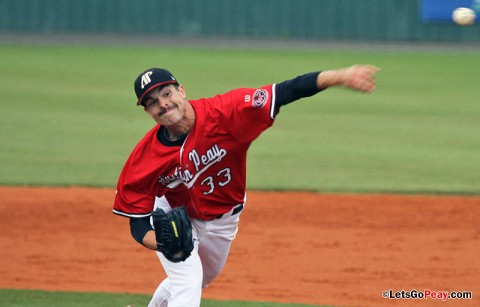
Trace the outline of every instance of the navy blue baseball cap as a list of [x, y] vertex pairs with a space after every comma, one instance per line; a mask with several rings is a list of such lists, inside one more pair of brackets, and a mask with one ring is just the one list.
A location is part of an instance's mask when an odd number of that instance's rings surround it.
[[136, 79], [134, 83], [134, 87], [137, 98], [137, 106], [140, 105], [145, 95], [154, 89], [168, 84], [178, 84], [176, 79], [168, 70], [159, 68], [150, 68], [141, 73]]

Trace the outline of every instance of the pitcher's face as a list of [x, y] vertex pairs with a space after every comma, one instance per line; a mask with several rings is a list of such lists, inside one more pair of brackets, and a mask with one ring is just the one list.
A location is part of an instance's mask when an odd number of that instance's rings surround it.
[[167, 86], [155, 89], [146, 95], [143, 101], [144, 108], [147, 113], [159, 124], [166, 127], [178, 124], [186, 117], [186, 107], [188, 103], [185, 91], [182, 85], [174, 86], [176, 85], [167, 85]]

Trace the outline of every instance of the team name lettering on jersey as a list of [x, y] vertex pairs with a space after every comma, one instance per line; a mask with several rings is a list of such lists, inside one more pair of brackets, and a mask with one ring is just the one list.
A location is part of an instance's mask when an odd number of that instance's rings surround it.
[[171, 188], [175, 187], [179, 184], [183, 182], [189, 182], [193, 177], [193, 176], [189, 170], [185, 170], [183, 171], [181, 167], [175, 167], [173, 174], [169, 175], [163, 175], [159, 176], [159, 181], [162, 185], [167, 186]]
[[195, 148], [188, 155], [188, 160], [193, 163], [195, 170], [196, 174], [194, 176], [191, 171], [187, 169], [182, 169], [182, 166], [175, 167], [173, 173], [169, 175], [163, 175], [159, 176], [159, 183], [170, 188], [173, 188], [177, 186], [181, 183], [184, 183], [187, 187], [191, 188], [200, 175], [206, 171], [209, 167], [216, 163], [221, 161], [223, 157], [225, 157], [227, 153], [227, 150], [219, 147], [217, 144], [215, 144], [205, 152], [205, 154], [200, 155]]
[[208, 149], [205, 154], [200, 156], [194, 148], [189, 154], [189, 160], [194, 163], [195, 168], [197, 172], [199, 172], [201, 166], [205, 168], [207, 168], [212, 164], [216, 162], [219, 162], [227, 153], [228, 152], [224, 149], [219, 148], [218, 145], [215, 144], [212, 148]]

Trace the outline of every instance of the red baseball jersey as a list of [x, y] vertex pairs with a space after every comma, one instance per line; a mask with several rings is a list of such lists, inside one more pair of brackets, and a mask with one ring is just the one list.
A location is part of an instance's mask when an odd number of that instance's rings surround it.
[[157, 139], [157, 133], [161, 126], [157, 125], [137, 144], [122, 170], [117, 186], [117, 192], [114, 203], [114, 213], [130, 217], [141, 217], [150, 215], [153, 209], [155, 197], [165, 196], [172, 207], [186, 205], [191, 217], [208, 220], [229, 211], [235, 206], [244, 202], [246, 186], [246, 159], [249, 146], [262, 132], [272, 125], [277, 111], [275, 104], [275, 84], [256, 89], [240, 88], [215, 97], [189, 101], [195, 110], [196, 120], [182, 146], [166, 146]]

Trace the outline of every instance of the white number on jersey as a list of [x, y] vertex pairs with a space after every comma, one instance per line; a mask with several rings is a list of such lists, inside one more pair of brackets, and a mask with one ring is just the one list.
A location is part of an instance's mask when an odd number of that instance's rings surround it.
[[204, 179], [201, 183], [201, 186], [206, 186], [208, 190], [203, 192], [204, 195], [207, 195], [213, 193], [215, 189], [215, 180], [216, 178], [218, 180], [217, 185], [222, 187], [228, 184], [231, 180], [231, 172], [230, 168], [225, 168], [217, 173], [215, 178], [213, 176], [209, 176]]

